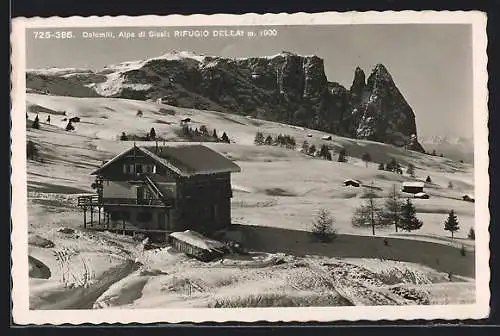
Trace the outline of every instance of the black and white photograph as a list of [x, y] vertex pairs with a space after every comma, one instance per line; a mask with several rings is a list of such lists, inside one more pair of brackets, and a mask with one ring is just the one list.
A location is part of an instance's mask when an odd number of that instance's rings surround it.
[[14, 317], [19, 323], [152, 322], [248, 320], [331, 321], [335, 320], [450, 319], [487, 317], [489, 309], [488, 119], [485, 16], [478, 12], [428, 12], [428, 16], [407, 12], [342, 13], [89, 18], [17, 18], [13, 20], [12, 127], [13, 206], [12, 259]]

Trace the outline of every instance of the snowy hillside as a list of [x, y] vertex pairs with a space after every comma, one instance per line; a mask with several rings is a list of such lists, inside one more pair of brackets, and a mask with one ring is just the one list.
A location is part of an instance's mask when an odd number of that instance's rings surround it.
[[[81, 98], [27, 94], [26, 110], [31, 121], [38, 113], [41, 123], [40, 130], [27, 128], [27, 138], [35, 143], [43, 160], [28, 162], [29, 224], [30, 237], [40, 237], [30, 246], [33, 274], [30, 287], [31, 305], [36, 308], [65, 307], [195, 307], [199, 306], [224, 307], [252, 305], [256, 297], [265, 296], [269, 306], [283, 301], [292, 305], [404, 304], [473, 301], [474, 240], [467, 239], [468, 230], [474, 226], [474, 204], [461, 200], [463, 194], [474, 194], [474, 178], [472, 165], [437, 156], [432, 156], [376, 142], [332, 136], [331, 140], [321, 140], [327, 133], [248, 117], [117, 98]], [[92, 170], [121, 151], [132, 146], [132, 141], [118, 141], [121, 134], [144, 136], [153, 127], [163, 142], [174, 144], [184, 140], [179, 136], [180, 120], [191, 117], [191, 128], [204, 126], [220, 134], [226, 132], [232, 143], [204, 143], [233, 160], [243, 169], [232, 177], [233, 190], [232, 209], [233, 222], [251, 237], [255, 253], [245, 260], [229, 259], [222, 264], [201, 264], [168, 249], [146, 251], [129, 237], [86, 232], [81, 228], [82, 214], [75, 204], [75, 195], [91, 192]], [[374, 184], [380, 203], [395, 184], [398, 189], [403, 181], [424, 181], [428, 175], [433, 180], [424, 187], [431, 199], [414, 199], [417, 215], [424, 223], [420, 230], [409, 233], [396, 232], [391, 228], [377, 228], [377, 237], [371, 237], [371, 229], [352, 227], [351, 220], [354, 209], [364, 201], [366, 187], [344, 187], [343, 180], [358, 179], [365, 185]], [[306, 237], [318, 208], [329, 209], [335, 219], [335, 228], [340, 236], [330, 247], [311, 244]], [[258, 131], [266, 135], [286, 134], [294, 137], [298, 145], [295, 150], [271, 146], [257, 146], [252, 143]], [[304, 140], [319, 147], [323, 144], [330, 146], [334, 161], [326, 161], [303, 154], [299, 150]], [[406, 169], [409, 164], [415, 165], [415, 177], [378, 170], [378, 163], [395, 159]], [[448, 232], [443, 230], [443, 223], [450, 209], [454, 209], [459, 218], [460, 228], [452, 241]], [[79, 117], [81, 121], [73, 123], [75, 130], [66, 132], [67, 118]], [[341, 282], [331, 282], [340, 269], [350, 275]], [[336, 162], [340, 148], [347, 150], [347, 162]], [[54, 243], [54, 248], [39, 247], [42, 238]], [[57, 231], [61, 227], [73, 228], [75, 232], [67, 234]], [[390, 247], [384, 250], [382, 237], [391, 238]], [[368, 152], [373, 162], [364, 163], [360, 158]], [[452, 286], [447, 289], [448, 272], [453, 274]], [[460, 256], [459, 249], [464, 244], [467, 256]], [[425, 290], [415, 289], [417, 284], [425, 284]], [[385, 260], [402, 258], [400, 263]], [[59, 302], [53, 297], [68, 298]], [[80, 294], [87, 301], [79, 301]], [[46, 121], [50, 114], [50, 126]]]

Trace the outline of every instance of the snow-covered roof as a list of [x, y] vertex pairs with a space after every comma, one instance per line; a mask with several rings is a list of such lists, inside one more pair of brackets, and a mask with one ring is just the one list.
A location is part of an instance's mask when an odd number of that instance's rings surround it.
[[406, 181], [402, 183], [403, 188], [404, 187], [416, 187], [423, 188], [425, 184], [423, 183], [425, 182], [408, 181]]
[[119, 154], [99, 168], [91, 173], [93, 175], [97, 174], [103, 169], [112, 164], [135, 148], [167, 168], [182, 176], [204, 175], [209, 174], [231, 172], [240, 172], [241, 168], [233, 162], [221, 154], [205, 146], [196, 144], [196, 145], [161, 146], [133, 147]]
[[205, 250], [209, 250], [225, 248], [224, 243], [208, 238], [195, 231], [188, 230], [181, 232], [174, 232], [169, 235], [178, 240]]

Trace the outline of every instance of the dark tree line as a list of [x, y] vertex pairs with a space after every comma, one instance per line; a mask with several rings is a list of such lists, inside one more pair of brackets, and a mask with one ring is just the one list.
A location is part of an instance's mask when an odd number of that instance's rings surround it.
[[273, 138], [271, 135], [264, 136], [263, 132], [257, 132], [254, 141], [254, 145], [269, 145], [283, 147], [290, 149], [295, 149], [297, 145], [294, 137], [287, 135], [280, 134]]

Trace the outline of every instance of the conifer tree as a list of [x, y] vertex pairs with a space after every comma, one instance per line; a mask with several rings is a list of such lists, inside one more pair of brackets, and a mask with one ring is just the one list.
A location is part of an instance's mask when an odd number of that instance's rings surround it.
[[37, 114], [32, 124], [32, 128], [37, 129], [41, 128], [40, 127], [39, 117]]
[[271, 135], [268, 135], [265, 139], [264, 144], [267, 145], [272, 145], [273, 143], [273, 139]]
[[407, 169], [406, 173], [410, 175], [411, 177], [415, 177], [415, 168], [413, 164], [409, 163]]
[[329, 242], [333, 240], [336, 236], [336, 232], [333, 226], [334, 224], [334, 219], [328, 210], [324, 209], [320, 209], [313, 223], [312, 232], [313, 237], [314, 237], [322, 242]]
[[128, 139], [128, 138], [125, 132], [122, 132], [121, 137], [120, 135], [120, 140], [123, 141], [127, 141]]
[[156, 139], [156, 132], [154, 128], [151, 128], [150, 132], [149, 133], [149, 139], [154, 140]]
[[69, 121], [65, 129], [67, 131], [69, 131], [74, 130], [74, 126], [73, 126], [71, 121]]
[[308, 144], [307, 140], [304, 140], [303, 144], [302, 142], [301, 152], [307, 154], [309, 149], [309, 142]]
[[383, 162], [381, 162], [378, 167], [378, 170], [385, 170], [385, 166]]
[[328, 147], [329, 146], [327, 146], [323, 144], [320, 149], [319, 156], [320, 157], [326, 160], [332, 160], [332, 156]]
[[346, 155], [347, 155], [346, 152], [345, 148], [341, 148], [339, 152], [338, 161], [339, 162], [347, 162]]
[[221, 139], [223, 142], [230, 143], [230, 139], [229, 138], [225, 132], [223, 132], [223, 134], [221, 138]]
[[475, 231], [473, 227], [471, 227], [468, 234], [468, 238], [472, 240], [476, 239], [475, 238]]
[[368, 163], [372, 161], [371, 157], [369, 153], [365, 153], [364, 155], [363, 153], [362, 160], [365, 162], [365, 166], [368, 167]]
[[263, 145], [265, 140], [264, 135], [263, 136], [262, 132], [257, 132], [254, 139], [254, 144], [257, 145]]
[[401, 216], [399, 224], [400, 228], [408, 232], [422, 228], [423, 222], [416, 217], [416, 210], [412, 202], [408, 198], [401, 208]]
[[309, 148], [309, 155], [314, 156], [316, 152], [316, 148], [314, 144], [312, 144]]
[[428, 183], [432, 183], [432, 180], [430, 176], [427, 176], [426, 181]]
[[216, 142], [217, 141], [219, 140], [218, 135], [216, 129], [214, 129], [213, 132], [212, 136]]
[[448, 189], [453, 189], [453, 184], [450, 180], [448, 184]]
[[454, 238], [454, 232], [458, 231], [459, 229], [459, 225], [457, 217], [454, 212], [454, 210], [450, 210], [450, 211], [446, 220], [445, 221], [444, 226], [444, 230], [452, 232], [451, 233], [452, 239]]

